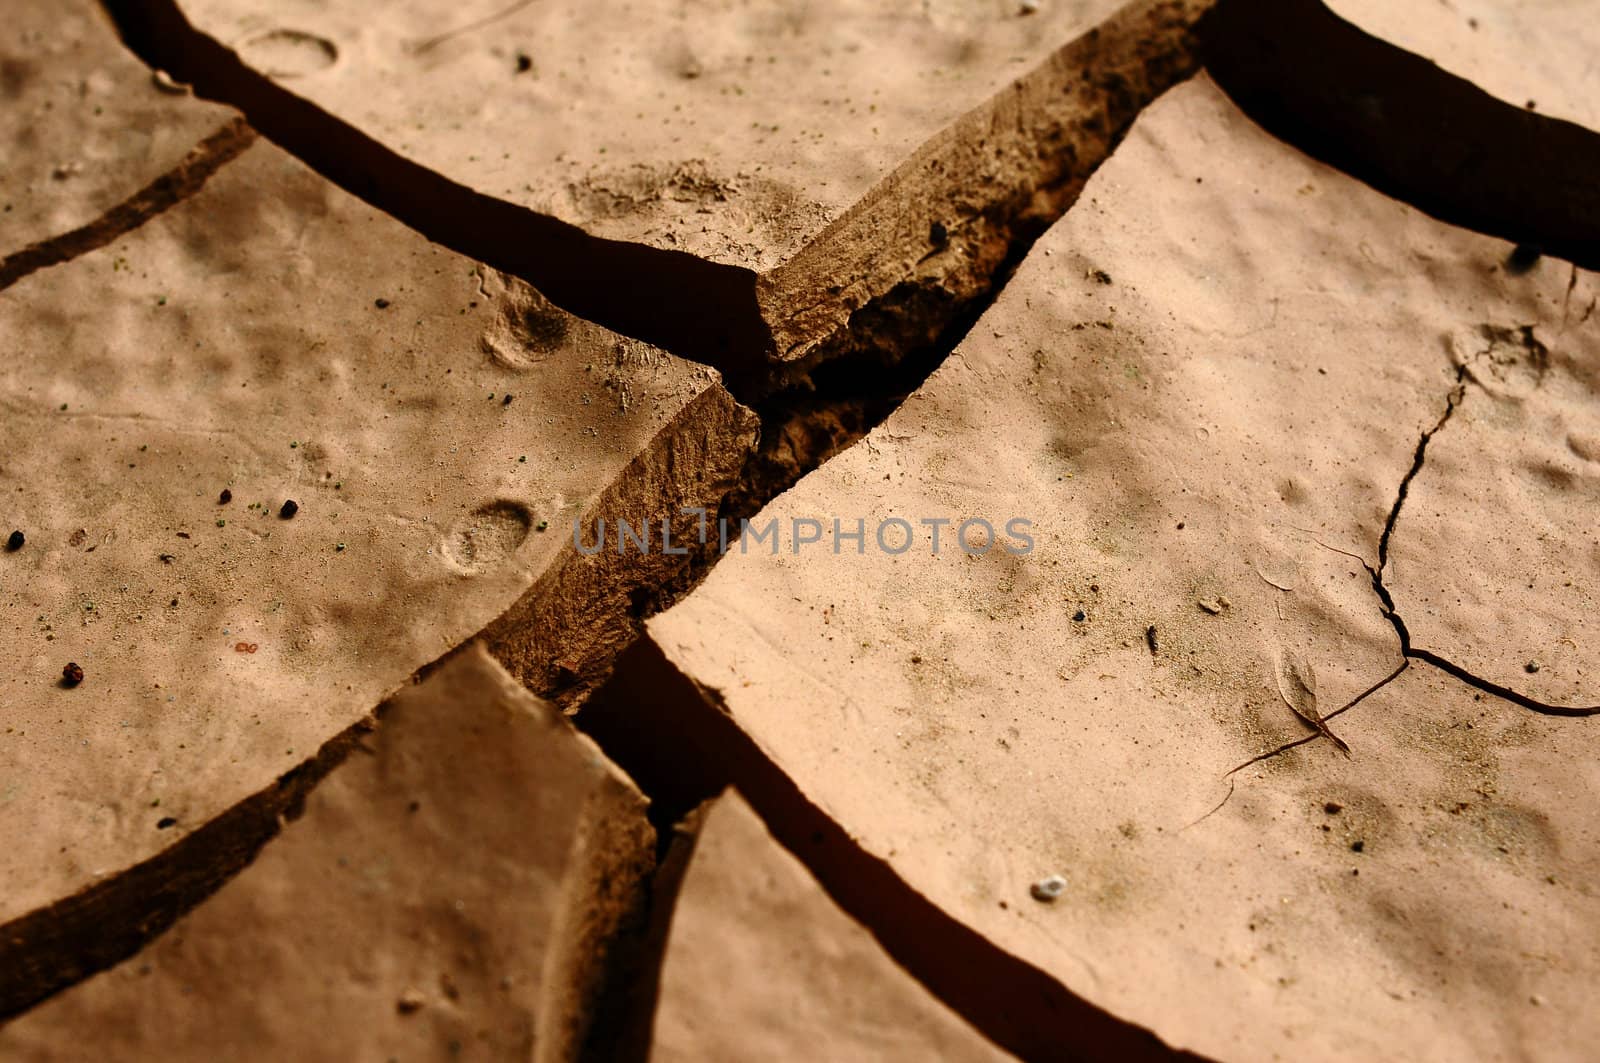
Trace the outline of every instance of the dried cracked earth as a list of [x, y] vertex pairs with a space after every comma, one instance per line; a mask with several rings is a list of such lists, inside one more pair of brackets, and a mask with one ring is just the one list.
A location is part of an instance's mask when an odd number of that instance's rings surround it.
[[0, 1059], [1210, 1060], [1587, 1060], [1600, 1040], [1600, 741], [1600, 71], [1600, 19], [1588, 0], [687, 0], [396, 0], [11, 0], [0, 43], [0, 835]]

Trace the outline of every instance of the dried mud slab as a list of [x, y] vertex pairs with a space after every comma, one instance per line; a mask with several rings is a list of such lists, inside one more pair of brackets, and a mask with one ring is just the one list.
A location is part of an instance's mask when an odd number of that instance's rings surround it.
[[[1210, 0], [1141, 0], [1119, 11], [1114, 0], [1063, 0], [1026, 7], [1006, 1], [746, 4], [456, 3], [410, 0], [375, 15], [365, 3], [303, 0], [123, 0], [115, 5], [136, 50], [189, 62], [209, 92], [240, 103], [259, 127], [416, 227], [445, 242], [481, 240], [469, 252], [529, 280], [572, 311], [754, 375], [767, 354], [785, 363], [819, 359], [852, 342], [840, 333], [862, 309], [888, 297], [899, 318], [985, 290], [1012, 244], [1056, 217], [1143, 104], [1197, 65], [1190, 28]], [[524, 248], [491, 245], [507, 225], [524, 230], [527, 242], [564, 248], [562, 270]], [[938, 327], [885, 319], [871, 326], [937, 333]], [[173, 43], [193, 36], [183, 17], [208, 38], [183, 55]], [[624, 270], [634, 278], [625, 291], [604, 291]], [[683, 297], [703, 304], [700, 318], [684, 312]]]
[[378, 731], [308, 797], [305, 812], [241, 874], [145, 950], [0, 1028], [0, 1054], [17, 1061], [84, 1057], [216, 1060], [402, 1058], [567, 1059], [586, 1030], [611, 934], [636, 912], [653, 858], [653, 833], [645, 820], [643, 795], [551, 706], [532, 697], [479, 647], [472, 645], [385, 705]]
[[876, 1060], [894, 1057], [975, 1060], [1009, 1059], [931, 996], [887, 956], [868, 931], [837, 908], [803, 866], [768, 834], [758, 817], [738, 794], [728, 791], [706, 810], [689, 868], [679, 892], [666, 951], [651, 1057], [661, 1063], [696, 1060], [787, 1059]]
[[194, 146], [235, 117], [230, 109], [188, 98], [181, 89], [163, 91], [147, 68], [121, 44], [100, 6], [90, 0], [16, 0], [8, 4], [0, 41], [0, 142], [6, 145], [5, 165], [0, 168], [0, 260], [40, 241], [94, 222], [101, 213], [178, 166]]
[[[528, 287], [433, 245], [322, 180], [274, 147], [258, 142], [190, 199], [109, 246], [23, 280], [0, 296], [0, 322], [13, 354], [0, 369], [0, 518], [26, 542], [0, 555], [0, 701], [6, 705], [0, 753], [0, 1015], [125, 953], [236, 870], [317, 778], [349, 750], [369, 712], [418, 670], [492, 623], [507, 667], [540, 692], [581, 687], [632, 632], [631, 593], [659, 582], [682, 558], [575, 554], [572, 523], [714, 504], [731, 485], [752, 441], [753, 420], [706, 370], [561, 314]], [[69, 663], [84, 673], [77, 687], [62, 683]]]
[[1454, 0], [1449, 4], [1398, 4], [1377, 0], [1326, 0], [1331, 9], [1367, 32], [1431, 60], [1507, 102], [1600, 130], [1600, 68], [1592, 59], [1600, 44], [1600, 29], [1591, 6], [1571, 0]]
[[[746, 539], [687, 600], [648, 623], [654, 643], [798, 790], [790, 805], [757, 806], [780, 837], [797, 802], [813, 805], [848, 832], [863, 872], [882, 863], [945, 918], [988, 939], [997, 973], [1022, 960], [1127, 1027], [1213, 1058], [1578, 1058], [1598, 1033], [1588, 995], [1600, 970], [1593, 724], [1538, 716], [1418, 662], [1394, 678], [1402, 658], [1373, 579], [1402, 483], [1460, 383], [1452, 341], [1464, 332], [1533, 325], [1577, 379], [1600, 359], [1595, 327], [1561, 329], [1571, 268], [1505, 272], [1508, 244], [1442, 225], [1292, 150], [1256, 128], [1203, 76], [1158, 100], [947, 362], [885, 424], [771, 504], [755, 521], [779, 519], [779, 554]], [[1095, 1052], [1075, 1005], [1004, 991], [986, 1014], [963, 1014], [1030, 1058]], [[1525, 561], [1497, 538], [1471, 562], [1484, 582], [1526, 583]], [[1568, 543], [1566, 569], [1576, 582], [1593, 576], [1587, 540]], [[822, 521], [822, 542], [793, 553], [793, 519]], [[878, 523], [894, 516], [917, 526], [910, 550], [894, 525], [874, 544]], [[866, 550], [832, 533], [866, 519]], [[1031, 520], [1032, 552], [1006, 527], [1012, 517]], [[923, 948], [925, 981], [939, 976], [936, 938]], [[1518, 452], [1530, 459], [1552, 443], [1517, 435]], [[935, 556], [924, 519], [949, 519]], [[850, 873], [829, 883], [850, 910]], [[1101, 1024], [1102, 1048], [1129, 1039]]]

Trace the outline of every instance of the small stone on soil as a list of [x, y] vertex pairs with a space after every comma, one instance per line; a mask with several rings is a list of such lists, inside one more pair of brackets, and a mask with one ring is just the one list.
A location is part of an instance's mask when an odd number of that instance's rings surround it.
[[1052, 903], [1065, 891], [1067, 884], [1065, 879], [1059, 875], [1051, 875], [1034, 882], [1030, 888], [1030, 894], [1034, 899], [1043, 903]]

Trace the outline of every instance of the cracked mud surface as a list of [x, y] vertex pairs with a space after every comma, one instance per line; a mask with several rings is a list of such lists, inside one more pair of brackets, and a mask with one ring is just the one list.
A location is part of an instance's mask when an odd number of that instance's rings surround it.
[[[652, 639], [829, 815], [936, 904], [1109, 1012], [1205, 1056], [1259, 1058], [1288, 1050], [1449, 1058], [1488, 1044], [1491, 1051], [1560, 1050], [1566, 1034], [1544, 1034], [1533, 997], [1574, 1009], [1600, 957], [1569, 928], [1590, 919], [1594, 840], [1584, 800], [1549, 803], [1551, 792], [1588, 793], [1583, 723], [1537, 716], [1418, 664], [1330, 724], [1352, 753], [1318, 741], [1223, 779], [1231, 767], [1305, 734], [1308, 694], [1328, 717], [1396, 669], [1397, 643], [1361, 558], [1374, 558], [1423, 432], [1437, 428], [1456, 383], [1461, 335], [1560, 319], [1572, 272], [1557, 262], [1515, 276], [1500, 268], [1510, 246], [1439, 225], [1265, 137], [1202, 77], [1157, 102], [945, 365], [872, 435], [773, 503], [763, 517], [828, 515], [1032, 517], [1041, 542], [1033, 555], [928, 553], [926, 528], [904, 556], [738, 554], [725, 560], [692, 596], [648, 624]], [[1487, 583], [1527, 583], [1515, 553], [1496, 548], [1465, 566]], [[1596, 336], [1570, 330], [1549, 340], [1552, 363], [1593, 365]], [[1046, 908], [1029, 897], [1029, 884], [1055, 872], [1068, 879], [1064, 897]], [[1586, 611], [1542, 599], [1566, 637], [1581, 637]], [[1407, 499], [1389, 547], [1400, 557], [1415, 499]], [[1409, 485], [1460, 482], [1426, 462]], [[1506, 645], [1539, 633], [1521, 626], [1492, 635]], [[1285, 657], [1311, 663], [1287, 689]], [[1272, 1018], [1239, 1024], [1241, 1009]]]
[[[672, 923], [655, 1023], [654, 1058], [667, 1060], [815, 1058], [861, 1060], [918, 1056], [956, 1060], [989, 1060], [1009, 1058], [931, 998], [925, 990], [887, 958], [868, 933], [834, 908], [801, 863], [782, 849], [736, 792], [717, 797], [706, 812]], [[766, 972], [770, 977], [749, 978], [751, 972]]]
[[163, 92], [153, 85], [150, 71], [107, 31], [104, 14], [92, 0], [68, 0], [52, 5], [31, 2], [12, 5], [0, 43], [0, 139], [7, 147], [6, 165], [0, 169], [0, 259], [30, 244], [93, 222], [104, 211], [173, 168], [198, 141], [234, 117], [228, 109]]
[[[1412, 9], [1355, 0], [830, 4], [401, 4], [376, 18], [358, 5], [205, 0], [24, 1], [0, 43], [0, 130], [14, 157], [0, 179], [0, 327], [14, 351], [0, 372], [0, 842], [0, 1055], [19, 1058], [908, 1058], [1582, 1058], [1598, 976], [1592, 720], [1600, 705], [1594, 630], [1600, 335], [1592, 19], [1556, 0], [1483, 0]], [[571, 528], [683, 516], [683, 507], [780, 526], [780, 549], [748, 535], [731, 550], [581, 551]], [[914, 526], [904, 553], [873, 536], [890, 516]], [[975, 516], [994, 525], [969, 557], [956, 526]], [[793, 520], [816, 520], [821, 542], [793, 550]], [[831, 550], [833, 520], [865, 530]], [[922, 518], [949, 518], [936, 554]]]
[[265, 1045], [300, 1058], [444, 1058], [466, 1046], [481, 1059], [567, 1059], [582, 1040], [605, 951], [595, 947], [636, 906], [654, 856], [642, 795], [550, 706], [530, 696], [477, 645], [457, 655], [384, 707], [382, 727], [310, 795], [305, 812], [256, 862], [132, 961], [57, 998], [0, 1031], [0, 1053], [13, 1060], [67, 1057], [83, 1028], [105, 1031], [100, 1050], [119, 1058], [210, 1059], [247, 1057]]

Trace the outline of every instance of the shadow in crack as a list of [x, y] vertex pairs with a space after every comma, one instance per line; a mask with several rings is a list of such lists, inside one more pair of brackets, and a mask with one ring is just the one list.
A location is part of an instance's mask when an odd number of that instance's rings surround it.
[[758, 311], [753, 271], [714, 263], [690, 254], [595, 237], [567, 222], [476, 192], [408, 159], [246, 66], [236, 53], [191, 26], [173, 0], [103, 0], [126, 45], [147, 64], [191, 86], [198, 96], [239, 108], [255, 129], [340, 187], [407, 224], [434, 242], [524, 279], [564, 310], [684, 356], [719, 367], [732, 384], [763, 369], [773, 340]]
[[1600, 266], [1600, 135], [1577, 124], [1536, 114], [1502, 101], [1431, 62], [1370, 35], [1335, 15], [1319, 0], [1221, 0], [1200, 24], [1204, 61], [1213, 78], [1245, 113], [1274, 135], [1301, 150], [1442, 221], [1497, 236], [1593, 270]]
[[1001, 949], [920, 893], [887, 863], [866, 850], [802, 791], [728, 715], [713, 692], [700, 689], [674, 667], [649, 638], [643, 638], [622, 655], [611, 680], [591, 697], [574, 719], [649, 794], [658, 831], [731, 784], [761, 816], [770, 832], [805, 864], [837, 905], [872, 932], [888, 953], [939, 998], [997, 1044], [1025, 1059], [1191, 1060], [1201, 1058], [1166, 1046], [1151, 1032], [1120, 1019], [1071, 992], [1048, 973]]

